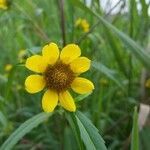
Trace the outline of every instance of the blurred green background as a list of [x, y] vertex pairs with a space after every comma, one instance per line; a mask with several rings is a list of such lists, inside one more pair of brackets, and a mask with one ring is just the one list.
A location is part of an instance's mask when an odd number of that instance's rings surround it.
[[[132, 127], [134, 106], [138, 106], [140, 111], [139, 116], [141, 115], [145, 122], [142, 120], [143, 126], [139, 120], [140, 129], [139, 134], [140, 139], [139, 141], [141, 150], [150, 150], [150, 145], [149, 141], [150, 137], [150, 119], [143, 109], [140, 109], [143, 103], [149, 110], [150, 98], [150, 83], [149, 79], [150, 75], [149, 71], [150, 67], [149, 51], [150, 47], [150, 17], [148, 13], [150, 1], [142, 0], [128, 0], [130, 1], [121, 0], [111, 5], [109, 2], [105, 4], [106, 10], [102, 5], [102, 0], [93, 0], [89, 2], [81, 0], [86, 7], [87, 3], [90, 11], [81, 7], [77, 0], [64, 0], [64, 19], [62, 16], [60, 0], [9, 0], [7, 4], [8, 8], [4, 9], [0, 8], [0, 145], [6, 140], [9, 135], [27, 119], [42, 111], [41, 106], [41, 99], [42, 93], [32, 95], [27, 93], [24, 88], [24, 81], [29, 72], [24, 68], [24, 60], [32, 54], [41, 52], [41, 47], [50, 42], [56, 42], [61, 49], [64, 44], [64, 38], [62, 35], [62, 23], [64, 24], [65, 38], [65, 43], [78, 43], [82, 51], [82, 55], [87, 57], [92, 60], [92, 66], [90, 70], [83, 75], [94, 82], [95, 88], [92, 94], [77, 104], [78, 109], [82, 111], [95, 125], [104, 139], [108, 148], [112, 150], [117, 150], [130, 149], [131, 133]], [[41, 149], [55, 150], [59, 149], [70, 150], [77, 150], [76, 141], [72, 131], [68, 123], [63, 114], [55, 114], [48, 120], [29, 133], [15, 146], [15, 150], [20, 150], [30, 149], [34, 150]], [[99, 16], [108, 21], [112, 26], [105, 24]]]

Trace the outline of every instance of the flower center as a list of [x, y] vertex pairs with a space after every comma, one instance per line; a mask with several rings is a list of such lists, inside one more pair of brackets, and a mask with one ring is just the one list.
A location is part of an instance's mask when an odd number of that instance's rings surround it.
[[61, 62], [57, 62], [56, 64], [52, 66], [50, 64], [47, 68], [44, 74], [45, 80], [46, 80], [46, 84], [47, 88], [55, 90], [58, 92], [64, 91], [68, 89], [70, 86], [75, 77], [75, 76], [72, 70], [71, 70], [69, 65], [65, 64], [64, 64]]

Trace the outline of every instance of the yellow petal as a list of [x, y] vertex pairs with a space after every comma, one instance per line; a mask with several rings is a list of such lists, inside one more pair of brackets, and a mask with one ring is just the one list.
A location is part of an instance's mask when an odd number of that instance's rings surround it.
[[45, 81], [43, 77], [44, 76], [38, 75], [31, 75], [27, 77], [25, 81], [25, 86], [26, 90], [30, 93], [35, 93], [41, 91], [45, 86]]
[[51, 43], [43, 47], [42, 52], [43, 56], [46, 62], [47, 60], [48, 64], [53, 64], [58, 60], [59, 56], [59, 51], [58, 47], [55, 43]]
[[0, 0], [0, 8], [5, 9], [7, 9], [7, 4], [6, 0]]
[[0, 4], [0, 8], [5, 9], [9, 8], [8, 7]]
[[78, 45], [73, 44], [69, 44], [63, 48], [60, 55], [60, 60], [62, 60], [62, 62], [66, 63], [64, 64], [69, 64], [70, 63], [74, 60], [81, 55], [81, 51]]
[[49, 90], [47, 90], [44, 94], [42, 100], [42, 107], [45, 112], [52, 112], [54, 110], [58, 103], [58, 94], [56, 92]]
[[76, 92], [80, 94], [85, 94], [92, 91], [94, 88], [94, 86], [92, 82], [84, 78], [78, 77], [76, 78], [75, 78], [71, 85], [71, 88]]
[[35, 55], [30, 57], [26, 60], [25, 66], [30, 70], [38, 73], [42, 73], [46, 70], [47, 64], [43, 57], [39, 55]]
[[80, 57], [76, 59], [72, 62], [71, 62], [70, 66], [73, 72], [76, 73], [82, 73], [86, 71], [90, 68], [91, 61], [87, 58], [85, 57]]
[[74, 101], [72, 97], [68, 91], [66, 91], [59, 94], [59, 99], [61, 106], [65, 108], [65, 109], [69, 111], [74, 112], [76, 111], [76, 107]]

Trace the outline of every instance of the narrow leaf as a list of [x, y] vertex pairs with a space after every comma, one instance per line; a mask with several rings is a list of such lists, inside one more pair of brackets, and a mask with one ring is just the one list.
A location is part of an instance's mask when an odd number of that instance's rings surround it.
[[80, 134], [79, 128], [74, 114], [72, 113], [66, 113], [65, 116], [66, 114], [66, 119], [67, 119], [72, 129], [76, 139], [79, 149], [82, 150], [83, 148], [83, 144], [81, 139]]
[[88, 118], [81, 113], [82, 112], [77, 111], [76, 114], [76, 118], [80, 131], [81, 137], [85, 145], [87, 150], [107, 150], [106, 145], [105, 147], [105, 143], [104, 141], [100, 135], [98, 130], [91, 122]]
[[10, 135], [8, 139], [4, 142], [0, 148], [0, 150], [8, 150], [12, 149], [15, 144], [21, 139], [22, 139], [22, 137], [28, 133], [34, 128], [38, 126], [39, 124], [43, 122], [47, 119], [53, 114], [51, 113], [43, 113], [45, 112], [41, 113], [33, 117], [26, 121], [18, 128]]
[[89, 93], [77, 96], [75, 99], [75, 102], [81, 101], [90, 95], [91, 95], [92, 92]]

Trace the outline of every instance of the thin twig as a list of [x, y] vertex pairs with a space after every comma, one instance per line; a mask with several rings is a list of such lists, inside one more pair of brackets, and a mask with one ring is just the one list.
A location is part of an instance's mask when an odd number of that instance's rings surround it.
[[119, 5], [122, 0], [118, 1], [108, 12], [108, 14], [107, 12], [105, 16], [107, 16]]
[[62, 34], [63, 46], [67, 45], [66, 44], [66, 40], [65, 31], [65, 21], [64, 8], [64, 0], [59, 0], [60, 16], [60, 22]]

